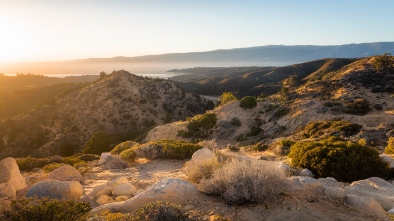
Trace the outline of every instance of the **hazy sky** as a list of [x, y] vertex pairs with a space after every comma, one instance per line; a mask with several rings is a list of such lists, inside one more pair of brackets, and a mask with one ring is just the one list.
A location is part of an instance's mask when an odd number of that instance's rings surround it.
[[292, 45], [328, 45], [385, 41], [394, 41], [394, 29], [392, 25], [394, 18], [394, 0], [275, 0], [268, 1], [228, 0], [63, 0], [0, 0], [0, 61], [43, 61], [76, 59], [94, 57], [135, 56], [140, 55], [214, 50], [275, 44]]

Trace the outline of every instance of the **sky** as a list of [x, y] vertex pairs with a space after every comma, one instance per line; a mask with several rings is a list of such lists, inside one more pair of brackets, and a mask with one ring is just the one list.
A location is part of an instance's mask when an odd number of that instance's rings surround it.
[[269, 45], [332, 45], [389, 41], [394, 41], [394, 28], [392, 28], [394, 1], [390, 0], [275, 0], [268, 1], [236, 0], [0, 0], [0, 62], [45, 61], [57, 61], [99, 57], [134, 56], [182, 52], [192, 52]]

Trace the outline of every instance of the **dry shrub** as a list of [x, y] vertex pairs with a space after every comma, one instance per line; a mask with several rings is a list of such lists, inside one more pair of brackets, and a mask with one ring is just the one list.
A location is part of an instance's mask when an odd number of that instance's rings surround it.
[[199, 187], [200, 190], [210, 195], [216, 195], [220, 196], [229, 204], [241, 204], [248, 203], [265, 202], [273, 199], [286, 189], [286, 177], [283, 171], [279, 170], [273, 163], [262, 161], [251, 161], [234, 159], [227, 162], [222, 166], [215, 170], [211, 178], [207, 179], [201, 180]]
[[220, 165], [219, 161], [215, 156], [214, 158], [203, 160], [202, 161], [194, 160], [189, 161], [186, 165], [185, 172], [189, 180], [190, 180], [196, 183], [200, 183], [201, 180], [206, 179], [210, 179], [215, 169], [217, 169]]

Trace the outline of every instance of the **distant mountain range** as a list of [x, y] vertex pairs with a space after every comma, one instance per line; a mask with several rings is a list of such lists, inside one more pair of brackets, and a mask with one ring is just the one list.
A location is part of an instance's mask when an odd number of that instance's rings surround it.
[[218, 50], [202, 52], [176, 53], [130, 57], [94, 58], [54, 62], [40, 62], [0, 64], [0, 73], [8, 74], [25, 73], [49, 75], [73, 75], [98, 74], [102, 71], [110, 73], [114, 70], [123, 69], [135, 74], [143, 74], [164, 73], [169, 70], [197, 67], [225, 67], [258, 66], [283, 66], [305, 62], [325, 58], [358, 58], [382, 54], [386, 52], [394, 54], [394, 42], [377, 42], [375, 43], [369, 43], [338, 45], [323, 46], [309, 45], [299, 45], [293, 46], [277, 45], [259, 46], [255, 47]]
[[96, 58], [77, 60], [75, 61], [82, 62], [128, 62], [179, 63], [227, 63], [230, 65], [234, 62], [252, 63], [256, 64], [274, 66], [280, 65], [280, 66], [308, 61], [325, 58], [357, 58], [383, 54], [384, 53], [394, 53], [394, 42], [377, 42], [375, 43], [347, 44], [343, 45], [318, 46], [314, 45], [298, 45], [294, 46], [278, 45], [273, 45], [252, 47], [209, 51], [205, 52], [175, 53], [156, 55], [132, 57]]

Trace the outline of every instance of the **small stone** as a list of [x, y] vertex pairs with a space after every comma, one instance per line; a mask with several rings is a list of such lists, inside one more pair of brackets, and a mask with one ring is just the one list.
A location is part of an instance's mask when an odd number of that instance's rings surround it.
[[130, 196], [135, 195], [136, 191], [136, 189], [132, 184], [128, 183], [122, 183], [124, 184], [120, 184], [116, 186], [115, 186], [112, 192], [112, 195], [116, 196], [127, 195], [125, 196]]
[[114, 187], [120, 184], [122, 184], [129, 183], [129, 182], [126, 177], [121, 177], [117, 179], [109, 182], [108, 181], [107, 186], [109, 186]]
[[102, 205], [117, 202], [114, 200], [109, 196], [105, 195], [101, 195], [96, 201], [97, 204]]
[[128, 200], [130, 198], [127, 196], [117, 196], [115, 199], [116, 202], [119, 202]]

